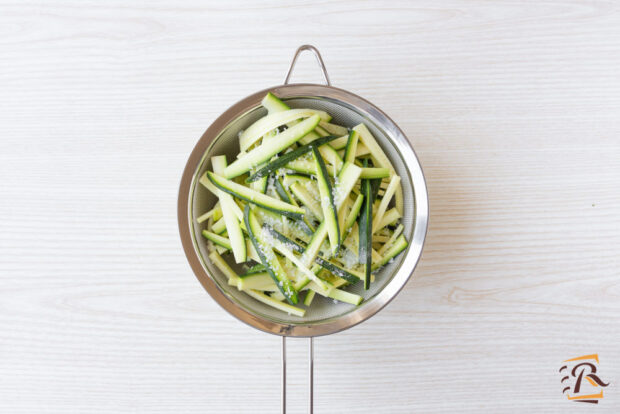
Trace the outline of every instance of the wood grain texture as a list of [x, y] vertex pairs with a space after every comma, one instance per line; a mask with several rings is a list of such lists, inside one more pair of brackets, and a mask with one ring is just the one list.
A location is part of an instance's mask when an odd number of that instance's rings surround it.
[[[471, 413], [578, 412], [617, 413], [620, 409], [620, 51], [620, 19], [618, 2], [569, 0], [541, 2], [452, 0], [408, 2], [249, 2], [109, 1], [1, 2], [0, 11], [0, 413], [276, 413], [279, 406], [279, 339], [248, 328], [221, 310], [201, 288], [185, 261], [176, 230], [176, 192], [185, 161], [201, 133], [226, 107], [252, 92], [281, 82], [296, 46], [312, 43], [321, 50], [334, 84], [362, 95], [386, 111], [410, 137], [427, 175], [431, 206], [429, 235], [421, 262], [412, 281], [384, 311], [353, 330], [316, 340], [316, 413]], [[612, 383], [598, 407], [581, 407], [562, 396], [557, 369], [565, 358], [599, 352], [601, 376]], [[289, 412], [305, 413], [305, 341], [290, 341]], [[319, 82], [321, 78], [310, 56], [303, 56], [293, 80]]]

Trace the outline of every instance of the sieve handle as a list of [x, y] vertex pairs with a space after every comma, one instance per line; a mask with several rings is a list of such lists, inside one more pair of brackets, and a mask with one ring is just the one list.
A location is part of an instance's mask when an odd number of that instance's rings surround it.
[[[281, 362], [282, 362], [281, 385], [281, 402], [282, 406], [281, 410], [282, 414], [286, 414], [286, 337], [282, 335], [282, 351], [281, 355], [282, 357]], [[309, 352], [308, 356], [309, 360], [309, 391], [308, 410], [309, 414], [313, 414], [313, 368], [314, 360], [313, 337], [309, 337]]]
[[307, 50], [313, 53], [320, 68], [322, 72], [326, 85], [331, 86], [331, 83], [325, 65], [321, 56], [317, 48], [311, 45], [301, 45], [296, 51], [292, 61], [290, 65], [284, 82], [285, 85], [288, 84], [296, 63], [299, 56], [302, 52]]

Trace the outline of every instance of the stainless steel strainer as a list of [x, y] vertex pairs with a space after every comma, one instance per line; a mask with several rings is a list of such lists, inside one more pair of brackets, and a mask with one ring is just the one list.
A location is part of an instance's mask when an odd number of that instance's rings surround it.
[[[356, 95], [331, 85], [324, 63], [317, 49], [305, 44], [296, 51], [283, 85], [273, 87], [254, 93], [229, 108], [205, 132], [190, 155], [181, 180], [178, 202], [178, 216], [180, 235], [187, 259], [200, 282], [210, 295], [227, 311], [242, 321], [260, 330], [282, 336], [282, 413], [286, 411], [286, 336], [309, 337], [310, 379], [310, 392], [309, 411], [312, 412], [313, 386], [313, 337], [335, 333], [351, 327], [371, 317], [389, 303], [403, 287], [412, 274], [421, 254], [427, 230], [428, 212], [428, 198], [425, 180], [420, 164], [407, 138], [394, 122], [376, 106]], [[208, 259], [207, 243], [200, 235], [201, 227], [194, 219], [217, 203], [216, 197], [198, 183], [198, 179], [210, 166], [210, 157], [225, 153], [230, 161], [238, 152], [238, 133], [267, 113], [260, 103], [267, 92], [272, 92], [294, 108], [306, 107], [327, 111], [333, 118], [334, 123], [349, 127], [363, 122], [370, 129], [402, 180], [404, 208], [402, 222], [409, 247], [391, 263], [380, 269], [370, 290], [365, 291], [360, 284], [351, 291], [364, 297], [363, 303], [357, 307], [332, 301], [318, 296], [303, 317], [287, 315], [256, 301], [227, 283], [227, 279]], [[298, 57], [305, 50], [313, 52], [323, 73], [326, 85], [288, 83]]]

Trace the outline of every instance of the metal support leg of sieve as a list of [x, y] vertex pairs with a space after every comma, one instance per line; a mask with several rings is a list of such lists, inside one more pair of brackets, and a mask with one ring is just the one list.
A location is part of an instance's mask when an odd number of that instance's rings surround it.
[[[309, 365], [309, 383], [308, 388], [309, 392], [308, 409], [308, 414], [313, 414], [313, 370], [314, 360], [313, 337], [309, 337], [308, 359]], [[282, 414], [286, 414], [286, 337], [282, 335], [282, 356], [281, 360], [282, 364], [281, 381], [281, 403], [282, 405], [281, 410]]]

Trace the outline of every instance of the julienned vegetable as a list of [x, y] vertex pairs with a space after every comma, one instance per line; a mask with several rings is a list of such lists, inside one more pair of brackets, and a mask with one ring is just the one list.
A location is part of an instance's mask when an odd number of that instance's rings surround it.
[[[403, 216], [401, 179], [364, 123], [349, 129], [331, 122], [331, 116], [325, 112], [311, 109], [292, 109], [270, 92], [262, 101], [268, 113], [240, 134], [240, 152], [236, 159], [226, 160], [224, 154], [211, 158], [212, 169], [198, 181], [218, 197], [218, 203], [210, 210], [196, 218], [198, 224], [206, 224], [201, 234], [208, 240], [211, 261], [228, 279], [228, 284], [236, 287], [258, 301], [284, 312], [302, 317], [317, 295], [358, 306], [364, 298], [343, 289], [360, 282], [368, 290], [375, 277], [373, 273], [407, 248], [408, 244], [398, 220]], [[234, 270], [230, 263], [243, 263], [242, 270]]]

